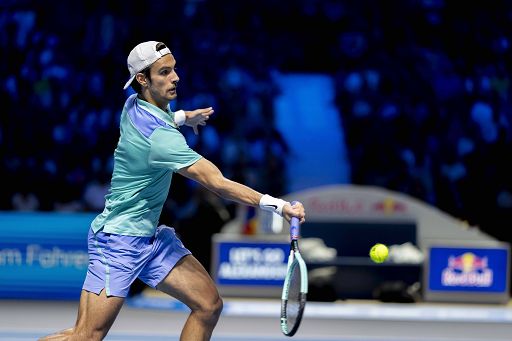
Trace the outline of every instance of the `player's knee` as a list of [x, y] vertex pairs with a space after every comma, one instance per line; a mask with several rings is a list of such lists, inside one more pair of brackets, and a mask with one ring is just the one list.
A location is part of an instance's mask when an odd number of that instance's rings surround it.
[[203, 302], [195, 310], [195, 312], [200, 314], [204, 318], [202, 319], [213, 321], [217, 321], [222, 311], [223, 307], [223, 299], [218, 295], [216, 295], [210, 299]]
[[207, 311], [208, 315], [209, 315], [213, 318], [219, 319], [218, 318], [222, 312], [223, 306], [223, 302], [222, 298], [218, 295], [216, 295], [216, 297], [208, 304]]
[[214, 304], [213, 305], [213, 314], [217, 316], [217, 317], [220, 316], [221, 313], [223, 309], [223, 302], [222, 298], [218, 295], [217, 294], [217, 299], [216, 299]]

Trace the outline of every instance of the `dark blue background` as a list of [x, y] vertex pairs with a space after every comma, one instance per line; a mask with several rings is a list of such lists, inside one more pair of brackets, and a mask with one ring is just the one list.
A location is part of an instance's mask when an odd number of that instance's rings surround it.
[[[130, 50], [142, 40], [160, 40], [168, 44], [176, 58], [180, 78], [179, 99], [174, 105], [184, 109], [212, 105], [217, 113], [198, 138], [185, 129], [188, 144], [216, 163], [227, 177], [276, 196], [288, 193], [284, 159], [290, 149], [274, 125], [274, 101], [279, 92], [271, 77], [276, 72], [329, 74], [335, 81], [335, 103], [344, 126], [332, 128], [344, 130], [352, 184], [378, 186], [407, 193], [481, 229], [500, 240], [511, 242], [512, 200], [512, 115], [511, 70], [512, 2], [503, 0], [466, 2], [437, 0], [361, 1], [180, 0], [172, 1], [56, 1], [0, 0], [0, 94], [2, 101], [0, 117], [0, 210], [100, 212], [112, 169], [112, 154], [117, 141], [120, 110], [128, 93], [121, 90], [128, 76], [125, 60]], [[187, 246], [207, 265], [209, 237], [198, 241], [198, 229], [208, 237], [235, 215], [236, 205], [210, 197], [181, 177], [176, 177], [162, 215], [162, 223], [175, 226]], [[230, 216], [220, 216], [214, 207], [225, 207]], [[322, 112], [311, 112], [322, 121]], [[329, 164], [313, 165], [317, 167], [333, 167]]]

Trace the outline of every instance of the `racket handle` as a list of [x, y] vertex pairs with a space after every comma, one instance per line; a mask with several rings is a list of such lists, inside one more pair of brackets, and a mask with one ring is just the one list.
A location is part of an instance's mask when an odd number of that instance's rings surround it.
[[[290, 236], [291, 240], [297, 240], [299, 237], [300, 232], [299, 225], [299, 219], [296, 217], [292, 217], [290, 223]], [[293, 201], [291, 202], [292, 206], [297, 203], [299, 202], [297, 201]]]

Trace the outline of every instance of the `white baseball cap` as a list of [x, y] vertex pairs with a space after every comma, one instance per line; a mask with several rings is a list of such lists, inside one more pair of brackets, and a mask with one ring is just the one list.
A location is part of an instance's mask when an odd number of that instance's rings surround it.
[[127, 59], [127, 63], [128, 69], [130, 73], [130, 78], [126, 83], [123, 89], [127, 89], [135, 78], [136, 74], [142, 71], [151, 65], [156, 61], [167, 54], [172, 54], [168, 47], [166, 47], [164, 43], [164, 48], [157, 51], [156, 47], [161, 42], [153, 41], [148, 41], [139, 44], [132, 49]]

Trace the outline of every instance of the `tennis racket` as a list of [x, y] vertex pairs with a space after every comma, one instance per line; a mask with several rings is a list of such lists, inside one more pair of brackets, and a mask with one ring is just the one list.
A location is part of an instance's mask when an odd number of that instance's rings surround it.
[[[281, 314], [280, 321], [283, 334], [290, 337], [294, 335], [298, 329], [300, 325], [306, 303], [308, 287], [308, 277], [306, 264], [300, 253], [298, 242], [300, 231], [298, 218], [292, 217], [290, 224], [290, 252], [287, 265], [287, 271], [284, 282], [281, 299]], [[296, 203], [295, 200], [292, 205]]]

